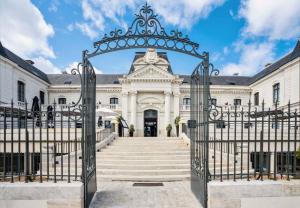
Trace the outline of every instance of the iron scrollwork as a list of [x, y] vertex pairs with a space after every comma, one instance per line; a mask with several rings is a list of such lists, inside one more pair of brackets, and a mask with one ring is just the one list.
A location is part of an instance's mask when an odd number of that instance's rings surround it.
[[171, 50], [197, 57], [198, 58], [205, 59], [205, 55], [198, 53], [199, 44], [191, 41], [188, 36], [177, 30], [173, 30], [168, 34], [165, 29], [161, 24], [156, 15], [150, 6], [146, 3], [140, 10], [136, 17], [133, 21], [131, 25], [125, 33], [120, 29], [116, 29], [105, 35], [101, 40], [94, 42], [94, 46], [95, 50], [91, 53], [86, 54], [88, 58], [93, 57], [98, 55], [115, 51], [119, 50], [135, 48], [151, 48], [164, 49]]

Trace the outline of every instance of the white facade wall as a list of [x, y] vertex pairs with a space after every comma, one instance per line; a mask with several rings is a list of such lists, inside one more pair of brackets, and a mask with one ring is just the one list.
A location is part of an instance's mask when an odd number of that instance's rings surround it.
[[35, 96], [39, 97], [42, 90], [45, 94], [45, 105], [48, 101], [48, 89], [49, 83], [42, 80], [28, 72], [9, 60], [1, 56], [0, 57], [0, 101], [6, 103], [10, 103], [12, 98], [16, 106], [18, 99], [18, 81], [21, 81], [25, 83], [25, 98], [28, 103], [28, 107], [31, 108], [32, 101]]
[[280, 82], [280, 91], [279, 106], [283, 106], [287, 105], [289, 101], [292, 103], [296, 103], [300, 101], [300, 83], [299, 85], [300, 77], [300, 58], [298, 58], [286, 64], [279, 69], [274, 72], [250, 85], [252, 92], [251, 101], [254, 102], [254, 94], [259, 91], [260, 104], [264, 99], [266, 107], [274, 107], [273, 102], [273, 85]]

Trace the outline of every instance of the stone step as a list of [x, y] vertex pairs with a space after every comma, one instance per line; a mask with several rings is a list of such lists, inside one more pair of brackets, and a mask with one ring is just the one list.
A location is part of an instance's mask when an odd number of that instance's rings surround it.
[[127, 152], [123, 151], [115, 151], [113, 152], [108, 149], [104, 149], [97, 153], [97, 157], [99, 155], [129, 155], [127, 156], [133, 155], [131, 156], [140, 155], [190, 155], [190, 152], [188, 151], [182, 150], [184, 151], [154, 151], [148, 152], [138, 151], [134, 152], [128, 151]]
[[113, 169], [101, 169], [97, 170], [97, 175], [112, 175], [118, 175], [135, 176], [142, 176], [146, 175], [150, 176], [155, 175], [183, 175], [188, 174], [190, 173], [190, 169], [174, 169], [156, 170], [131, 170]]
[[104, 175], [97, 176], [97, 181], [121, 181], [140, 182], [168, 182], [177, 181], [190, 180], [190, 174], [185, 174], [187, 175], [167, 175], [151, 176], [147, 175], [139, 176], [130, 176], [122, 175], [106, 176], [102, 176]]
[[154, 155], [122, 155], [120, 156], [116, 155], [98, 155], [97, 154], [96, 159], [101, 161], [102, 160], [139, 160], [185, 160], [183, 159], [189, 160], [190, 156], [188, 155], [162, 155], [158, 156]]

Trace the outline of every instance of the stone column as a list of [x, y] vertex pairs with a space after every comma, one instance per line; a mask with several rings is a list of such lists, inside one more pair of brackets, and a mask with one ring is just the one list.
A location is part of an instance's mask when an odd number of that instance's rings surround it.
[[174, 114], [174, 121], [176, 117], [179, 116], [179, 95], [181, 94], [177, 93], [174, 93], [174, 99], [173, 100], [174, 104], [173, 102], [174, 108], [173, 106]]
[[128, 92], [122, 92], [122, 114], [123, 118], [127, 121], [125, 122], [128, 122]]
[[134, 127], [136, 130], [137, 131], [136, 121], [137, 107], [137, 91], [132, 91], [131, 94], [131, 118], [129, 126], [130, 124], [134, 125]]
[[167, 125], [170, 124], [170, 110], [171, 112], [170, 107], [170, 98], [171, 92], [167, 91], [165, 91], [165, 124], [164, 129], [166, 129]]

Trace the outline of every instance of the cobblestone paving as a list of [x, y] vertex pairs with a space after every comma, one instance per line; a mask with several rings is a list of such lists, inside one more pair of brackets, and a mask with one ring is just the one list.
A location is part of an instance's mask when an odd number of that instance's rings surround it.
[[164, 186], [152, 187], [133, 187], [133, 182], [102, 182], [98, 184], [98, 191], [95, 195], [90, 207], [93, 208], [200, 208], [202, 207], [192, 193], [190, 187], [190, 181], [183, 181], [181, 182], [163, 182]]

